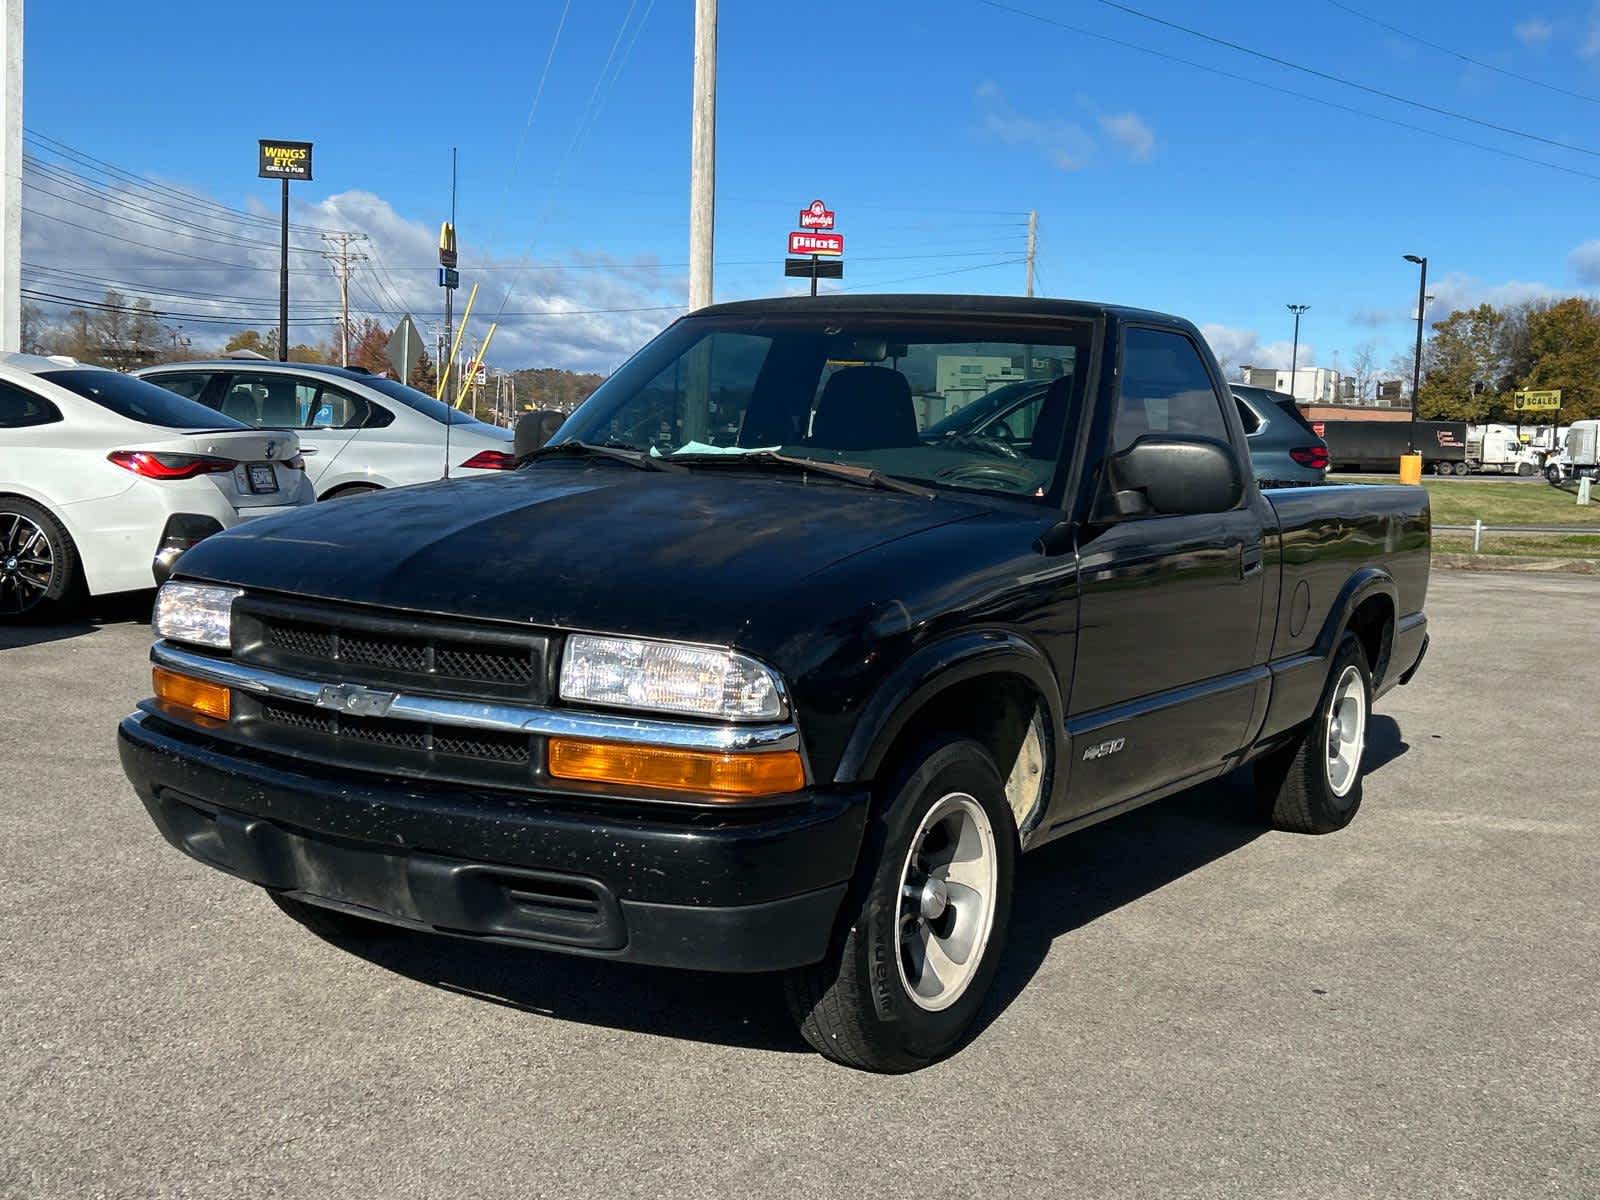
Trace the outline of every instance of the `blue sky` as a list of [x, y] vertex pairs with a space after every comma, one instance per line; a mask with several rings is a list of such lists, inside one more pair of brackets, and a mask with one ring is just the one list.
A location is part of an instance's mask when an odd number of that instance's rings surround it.
[[[1402, 253], [1428, 253], [1437, 311], [1451, 304], [1585, 291], [1600, 280], [1600, 182], [1426, 135], [1143, 54], [972, 0], [779, 3], [721, 0], [716, 293], [720, 300], [782, 292], [783, 239], [801, 205], [819, 195], [840, 214], [850, 289], [1019, 292], [1026, 210], [1041, 214], [1040, 291], [1171, 309], [1205, 326], [1221, 356], [1260, 363], [1286, 359], [1290, 301], [1311, 304], [1301, 336], [1321, 366], [1371, 341], [1385, 364], [1406, 345], [1417, 277]], [[532, 125], [523, 128], [566, 0], [457, 4], [443, 25], [438, 5], [403, 0], [243, 5], [32, 2], [27, 13], [26, 126], [67, 146], [235, 207], [273, 211], [276, 185], [255, 178], [255, 138], [266, 135], [315, 141], [317, 180], [293, 188], [298, 223], [370, 231], [384, 274], [367, 280], [357, 307], [438, 309], [429, 243], [448, 203], [449, 146], [461, 147], [459, 222], [464, 278], [484, 281], [481, 309], [509, 314], [491, 362], [608, 367], [668, 318], [684, 296], [692, 7], [688, 0], [578, 0], [571, 4]], [[1135, 0], [1135, 7], [1325, 72], [1497, 124], [1600, 151], [1600, 9], [1589, 4], [1350, 0], [1348, 5], [1480, 61], [1593, 98], [1582, 100], [1496, 73], [1378, 27], [1331, 2]], [[31, 144], [59, 172], [29, 204], [152, 244], [142, 249], [30, 215], [27, 261], [96, 278], [161, 285], [187, 311], [237, 312], [217, 296], [255, 304], [275, 296], [271, 249], [208, 243], [228, 266], [161, 259], [168, 233], [61, 206], [63, 161], [53, 145]], [[1014, 7], [1224, 71], [1600, 177], [1600, 155], [1557, 148], [1432, 114], [1232, 52], [1090, 0], [1014, 0]], [[296, 296], [326, 313], [332, 276], [309, 252]], [[528, 317], [532, 310], [590, 312], [590, 316]]]

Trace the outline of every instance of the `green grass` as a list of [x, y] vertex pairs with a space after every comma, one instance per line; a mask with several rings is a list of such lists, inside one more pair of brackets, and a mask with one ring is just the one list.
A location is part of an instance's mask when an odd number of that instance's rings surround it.
[[1507, 482], [1450, 482], [1425, 479], [1423, 485], [1429, 493], [1434, 522], [1440, 525], [1471, 525], [1480, 518], [1487, 525], [1568, 525], [1589, 527], [1600, 534], [1600, 489], [1596, 489], [1595, 503], [1587, 507], [1577, 506], [1575, 492], [1555, 488], [1545, 484], [1514, 484]]
[[[1479, 554], [1485, 555], [1548, 558], [1583, 558], [1600, 559], [1600, 534], [1543, 535], [1533, 534], [1486, 534], [1482, 538]], [[1432, 548], [1437, 553], [1471, 554], [1472, 550], [1472, 534], [1447, 532], [1434, 534]]]

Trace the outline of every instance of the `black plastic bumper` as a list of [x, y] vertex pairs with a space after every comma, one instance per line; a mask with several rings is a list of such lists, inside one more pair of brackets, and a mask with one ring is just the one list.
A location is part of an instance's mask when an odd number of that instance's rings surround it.
[[806, 803], [769, 810], [658, 813], [639, 805], [617, 805], [613, 812], [590, 799], [503, 793], [331, 770], [249, 752], [140, 713], [122, 721], [118, 741], [123, 767], [161, 832], [175, 846], [205, 864], [310, 902], [403, 926], [584, 955], [714, 971], [766, 971], [801, 965], [823, 958], [859, 851], [867, 805], [863, 793], [819, 791]]

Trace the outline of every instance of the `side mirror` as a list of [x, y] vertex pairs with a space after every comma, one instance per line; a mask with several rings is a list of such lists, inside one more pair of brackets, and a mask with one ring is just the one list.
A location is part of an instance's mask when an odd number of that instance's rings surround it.
[[551, 410], [540, 410], [524, 414], [518, 419], [514, 428], [514, 455], [520, 461], [546, 444], [565, 421], [566, 414]]
[[1186, 515], [1226, 512], [1235, 507], [1243, 496], [1244, 484], [1237, 456], [1228, 444], [1204, 437], [1144, 435], [1108, 461], [1109, 492], [1100, 508], [1109, 519], [1145, 514]]

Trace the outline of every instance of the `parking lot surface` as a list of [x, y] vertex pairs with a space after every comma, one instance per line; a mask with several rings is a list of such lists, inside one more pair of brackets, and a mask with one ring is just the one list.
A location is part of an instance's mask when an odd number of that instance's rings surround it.
[[810, 1054], [792, 1033], [774, 980], [678, 974], [397, 933], [357, 952], [316, 940], [249, 886], [194, 863], [163, 843], [121, 775], [112, 741], [116, 722], [148, 688], [147, 628], [135, 603], [73, 627], [0, 632], [0, 1197], [667, 1196], [1504, 1197], [1600, 1195], [1600, 835], [1595, 649], [1600, 646], [1600, 580], [1441, 572], [1428, 598], [1434, 643], [1419, 680], [1379, 704], [1369, 747], [1365, 806], [1350, 830], [1322, 839], [1265, 832], [1256, 820], [1248, 779], [1233, 778], [1096, 827], [1024, 859], [1006, 962], [980, 1034], [955, 1058], [906, 1078], [854, 1074]]

